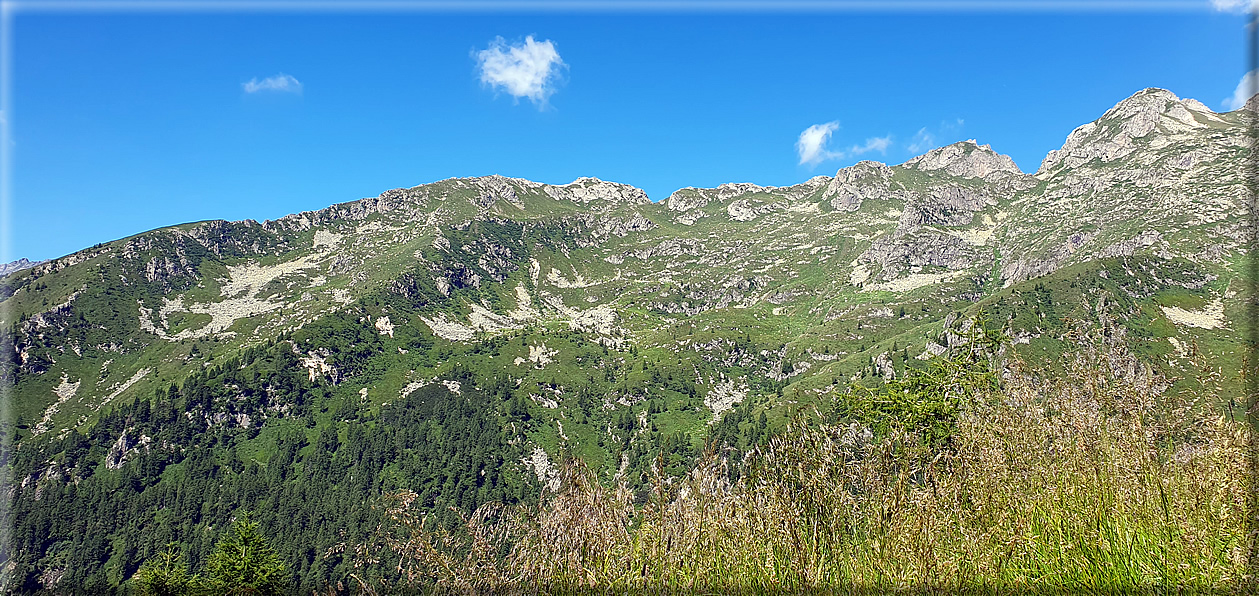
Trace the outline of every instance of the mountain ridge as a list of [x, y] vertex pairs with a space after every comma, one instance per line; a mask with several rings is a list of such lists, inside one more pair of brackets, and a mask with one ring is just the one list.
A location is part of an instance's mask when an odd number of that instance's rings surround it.
[[[345, 503], [364, 503], [390, 489], [416, 490], [434, 511], [468, 510], [492, 499], [517, 499], [554, 481], [554, 460], [579, 456], [602, 480], [623, 479], [643, 502], [652, 474], [681, 475], [704, 448], [722, 443], [747, 450], [801, 411], [831, 412], [854, 387], [872, 387], [904, 377], [967, 345], [981, 321], [1007, 339], [1003, 349], [1050, 371], [1071, 365], [1070, 350], [1080, 345], [1106, 348], [1112, 368], [1160, 391], [1197, 396], [1214, 408], [1241, 402], [1248, 253], [1252, 112], [1207, 113], [1167, 92], [1147, 89], [1072, 132], [1047, 169], [1025, 174], [1008, 158], [973, 140], [953, 143], [894, 166], [866, 160], [784, 188], [741, 183], [678, 190], [657, 203], [633, 186], [587, 177], [557, 186], [502, 176], [448, 179], [261, 222], [213, 220], [160, 228], [73, 253], [0, 278], [0, 325], [7, 354], [0, 380], [10, 386], [16, 431], [15, 504], [36, 524], [48, 500], [80, 508], [79, 494], [97, 495], [93, 506], [133, 511], [124, 525], [97, 519], [113, 547], [69, 528], [50, 529], [48, 541], [24, 541], [13, 567], [32, 586], [54, 587], [38, 578], [106, 578], [98, 559], [112, 558], [110, 578], [127, 577], [155, 547], [144, 536], [208, 536], [237, 510], [287, 507], [249, 486], [282, 486], [315, 473]], [[323, 565], [306, 545], [334, 543], [293, 528], [283, 543], [295, 569]], [[204, 474], [207, 494], [244, 486], [229, 503], [172, 497]], [[446, 441], [452, 428], [469, 429], [492, 450]], [[179, 525], [158, 504], [181, 498]]]
[[[839, 168], [833, 176], [819, 175], [801, 182], [784, 186], [765, 186], [750, 182], [727, 182], [711, 188], [682, 187], [659, 201], [652, 201], [643, 190], [630, 184], [608, 181], [585, 175], [565, 184], [550, 184], [496, 174], [447, 179], [384, 191], [379, 195], [334, 204], [323, 208], [289, 214], [273, 220], [209, 220], [165, 226], [154, 230], [176, 228], [210, 221], [244, 225], [260, 224], [264, 227], [299, 225], [303, 218], [316, 217], [326, 219], [328, 213], [337, 212], [352, 218], [364, 210], [373, 211], [373, 207], [349, 207], [364, 202], [389, 204], [390, 200], [433, 185], [468, 184], [492, 192], [496, 188], [506, 193], [503, 198], [510, 203], [515, 201], [510, 185], [517, 184], [529, 188], [544, 188], [580, 203], [587, 203], [609, 197], [635, 204], [670, 204], [671, 198], [686, 206], [685, 194], [730, 196], [755, 190], [809, 189], [844, 178], [843, 173], [859, 171], [865, 167], [913, 167], [926, 170], [958, 168], [961, 173], [972, 167], [981, 167], [980, 174], [968, 174], [963, 177], [983, 177], [996, 172], [1040, 176], [1064, 160], [1071, 160], [1077, 165], [1097, 157], [1107, 162], [1118, 152], [1124, 152], [1133, 138], [1141, 138], [1153, 130], [1155, 117], [1165, 115], [1185, 123], [1187, 110], [1219, 120], [1217, 113], [1198, 101], [1190, 98], [1182, 99], [1166, 89], [1151, 87], [1139, 91], [1119, 102], [1096, 120], [1076, 128], [1060, 148], [1049, 151], [1036, 172], [1023, 172], [1008, 155], [999, 153], [973, 139], [959, 141], [935, 148], [895, 165], [867, 159]], [[1084, 139], [1098, 128], [1097, 122], [1114, 118], [1123, 119], [1119, 140], [1092, 140], [1103, 145], [1099, 148], [1084, 143]], [[36, 263], [40, 264], [70, 257], [91, 248]], [[983, 165], [971, 165], [972, 155], [980, 155]], [[1256, 110], [1252, 107], [1243, 107], [1227, 114]], [[0, 277], [14, 271], [0, 270]], [[603, 194], [617, 188], [621, 193]], [[1248, 100], [1248, 105], [1258, 99], [1258, 95]]]
[[[608, 287], [608, 291], [580, 297], [584, 304], [603, 304], [616, 292], [632, 303], [624, 279], [673, 279], [685, 269], [696, 283], [727, 267], [736, 279], [739, 271], [781, 288], [754, 299], [744, 290], [710, 304], [754, 306], [771, 296], [824, 296], [828, 292], [912, 291], [971, 283], [961, 295], [976, 297], [1088, 260], [1153, 252], [1164, 258], [1219, 258], [1238, 250], [1246, 228], [1232, 207], [1246, 191], [1237, 178], [1218, 179], [1218, 162], [1247, 147], [1244, 112], [1187, 124], [1176, 116], [1184, 103], [1166, 90], [1146, 89], [1122, 101], [1097, 120], [1072, 131], [1050, 170], [1023, 174], [1010, 158], [972, 140], [947, 145], [893, 166], [866, 160], [785, 188], [731, 182], [712, 188], [683, 188], [656, 203], [634, 186], [585, 177], [560, 186], [501, 176], [449, 179], [265, 221], [210, 221], [162, 228], [36, 265], [25, 276], [40, 278], [105, 257], [137, 260], [115, 279], [141, 279], [166, 297], [141, 294], [135, 341], [152, 346], [152, 339], [220, 337], [240, 321], [255, 320], [272, 331], [299, 329], [307, 319], [337, 310], [367, 288], [386, 283], [418, 264], [443, 300], [460, 288], [485, 293], [484, 284], [504, 284], [528, 271], [524, 281], [531, 296], [543, 291], [560, 302], [542, 309], [573, 309], [573, 291]], [[552, 258], [521, 261], [529, 246], [515, 248], [482, 238], [477, 258], [450, 253], [450, 234], [463, 234], [485, 224], [516, 226], [524, 234], [550, 229]], [[1088, 149], [1098, 126], [1128, 136], [1123, 151], [1093, 155]], [[811, 256], [798, 268], [752, 255], [773, 253], [788, 245], [807, 247]], [[818, 275], [835, 277], [824, 287], [792, 289], [791, 277], [818, 267]], [[503, 310], [531, 308], [508, 287], [483, 299], [504, 302]], [[825, 238], [848, 238], [842, 263], [833, 263]], [[480, 320], [442, 323], [468, 329], [501, 327], [478, 314]], [[55, 305], [74, 300], [76, 288], [68, 287], [46, 300]], [[177, 314], [204, 326], [183, 328], [167, 319]], [[40, 308], [22, 307], [18, 315], [43, 320]], [[708, 308], [692, 299], [683, 301], [685, 313]], [[709, 254], [726, 254], [731, 259], [719, 267]], [[803, 238], [794, 244], [776, 239], [785, 233]], [[231, 287], [251, 292], [243, 297], [227, 296]], [[18, 295], [29, 285], [16, 282], [8, 291]], [[763, 269], [769, 262], [785, 268], [782, 274]], [[573, 251], [587, 251], [592, 261], [578, 260]], [[695, 298], [710, 293], [697, 287], [687, 292]], [[227, 263], [202, 271], [203, 263]], [[1155, 227], [1131, 228], [1139, 220]], [[709, 282], [728, 284], [730, 275]], [[287, 279], [288, 291], [273, 285]], [[723, 248], [721, 238], [738, 241]]]

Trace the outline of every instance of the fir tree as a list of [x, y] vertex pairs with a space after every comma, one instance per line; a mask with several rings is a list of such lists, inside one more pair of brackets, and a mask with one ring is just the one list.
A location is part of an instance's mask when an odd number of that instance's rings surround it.
[[258, 524], [245, 516], [236, 521], [226, 535], [217, 543], [206, 564], [206, 582], [213, 593], [227, 595], [255, 595], [259, 596], [278, 595], [285, 593], [288, 583], [287, 571], [275, 551], [268, 545], [258, 529]]

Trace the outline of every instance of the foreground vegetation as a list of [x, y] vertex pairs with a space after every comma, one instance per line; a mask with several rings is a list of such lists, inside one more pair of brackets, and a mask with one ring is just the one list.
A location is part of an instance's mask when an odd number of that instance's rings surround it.
[[132, 583], [141, 596], [174, 596], [187, 594], [206, 595], [235, 595], [268, 596], [283, 594], [291, 585], [284, 565], [259, 532], [257, 523], [244, 516], [234, 522], [229, 530], [218, 543], [208, 559], [203, 573], [189, 574], [177, 544], [173, 543], [164, 551], [141, 567]]
[[[721, 450], [709, 450], [685, 479], [673, 482], [657, 474], [652, 501], [637, 509], [623, 483], [605, 487], [579, 459], [564, 464], [559, 490], [538, 505], [510, 508], [490, 503], [475, 510], [455, 532], [431, 524], [411, 491], [393, 493], [374, 541], [357, 545], [353, 591], [375, 594], [406, 588], [461, 592], [609, 591], [728, 592], [929, 590], [1110, 593], [1115, 592], [1246, 592], [1256, 581], [1248, 564], [1255, 537], [1246, 521], [1254, 488], [1249, 466], [1255, 445], [1247, 424], [1188, 400], [1157, 395], [1162, 379], [1114, 374], [1129, 356], [1087, 349], [1067, 359], [1068, 374], [1045, 380], [1009, 364], [999, 385], [978, 358], [967, 366], [934, 367], [934, 381], [924, 386], [925, 373], [875, 391], [850, 394], [822, 425], [797, 414], [788, 430], [740, 463]], [[362, 570], [394, 565], [401, 579], [392, 584], [362, 581]], [[898, 415], [867, 425], [848, 414], [861, 410], [870, 422], [871, 404]], [[914, 402], [935, 414], [913, 418]], [[944, 422], [951, 429], [945, 441], [936, 440]]]

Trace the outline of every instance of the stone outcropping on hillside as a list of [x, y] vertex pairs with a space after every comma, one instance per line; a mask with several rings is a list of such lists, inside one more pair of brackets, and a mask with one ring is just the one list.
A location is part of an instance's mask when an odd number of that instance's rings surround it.
[[949, 175], [967, 178], [986, 178], [995, 174], [1003, 173], [1017, 175], [1023, 174], [1011, 157], [994, 152], [989, 145], [979, 145], [974, 139], [931, 150], [922, 155], [905, 162], [904, 166], [924, 171], [945, 170]]
[[[166, 361], [173, 346], [198, 344], [198, 353], [229, 353], [257, 338], [287, 334], [331, 313], [347, 310], [372, 292], [387, 291], [423, 312], [409, 321], [399, 312], [375, 313], [378, 332], [401, 336], [414, 328], [448, 341], [468, 342], [538, 324], [588, 331], [614, 347], [678, 327], [681, 316], [743, 317], [790, 335], [851, 339], [859, 352], [878, 337], [861, 326], [863, 318], [929, 323], [933, 306], [962, 308], [1005, 287], [1096, 259], [1147, 256], [1196, 270], [1175, 284], [1198, 288], [1238, 255], [1249, 232], [1243, 213], [1250, 197], [1246, 174], [1254, 112], [1214, 113], [1199, 102], [1146, 88], [1069, 134], [1035, 174], [1023, 173], [1011, 159], [972, 139], [940, 147], [895, 166], [867, 160], [794, 185], [777, 187], [742, 182], [679, 190], [657, 204], [634, 186], [585, 177], [560, 186], [501, 176], [444, 180], [263, 222], [208, 221], [154, 230], [40, 264], [23, 260], [1, 267], [11, 322], [23, 334], [14, 344], [32, 396], [22, 399], [50, 400], [44, 379], [98, 375], [121, 387], [149, 361]], [[91, 400], [111, 395], [100, 382], [66, 399]], [[156, 374], [138, 380], [123, 391], [151, 391]], [[1150, 288], [1135, 288], [1130, 295], [1150, 295]], [[879, 299], [878, 314], [864, 305]], [[680, 343], [668, 349], [696, 349]]]

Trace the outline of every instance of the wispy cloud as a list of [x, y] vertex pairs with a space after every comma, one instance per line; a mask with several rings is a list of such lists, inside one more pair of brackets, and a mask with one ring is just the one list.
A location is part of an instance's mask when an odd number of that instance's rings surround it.
[[936, 139], [934, 134], [929, 131], [926, 127], [922, 127], [915, 135], [907, 146], [907, 149], [912, 153], [917, 154], [922, 153], [936, 146]]
[[1222, 105], [1229, 111], [1236, 110], [1242, 108], [1245, 104], [1257, 91], [1256, 86], [1259, 82], [1255, 79], [1259, 76], [1259, 70], [1253, 70], [1243, 75], [1237, 85], [1231, 97], [1226, 98], [1222, 101]]
[[504, 91], [517, 100], [527, 98], [541, 109], [546, 106], [549, 98], [555, 91], [561, 70], [566, 67], [557, 51], [553, 42], [549, 40], [537, 41], [529, 35], [521, 44], [508, 44], [504, 38], [498, 37], [485, 49], [475, 54], [479, 69], [481, 83], [497, 91]]
[[302, 94], [303, 85], [293, 76], [282, 73], [260, 80], [254, 78], [247, 82], [241, 85], [246, 93], [273, 92], [291, 93]]
[[1243, 12], [1249, 9], [1259, 9], [1259, 0], [1210, 0], [1210, 3], [1215, 10], [1226, 12]]
[[874, 137], [867, 139], [865, 144], [860, 146], [855, 145], [849, 149], [849, 155], [859, 155], [873, 151], [877, 151], [882, 154], [886, 154], [887, 149], [891, 146], [891, 135], [883, 137]]
[[885, 154], [887, 149], [891, 146], [891, 136], [868, 138], [864, 145], [853, 145], [849, 149], [833, 151], [827, 147], [834, 132], [840, 128], [838, 120], [825, 123], [812, 125], [800, 133], [796, 146], [800, 165], [815, 166], [824, 161], [859, 155], [874, 151]]
[[905, 147], [911, 154], [920, 154], [940, 146], [940, 137], [953, 138], [959, 133], [964, 125], [964, 120], [959, 117], [951, 121], [942, 121], [938, 126], [920, 128]]

